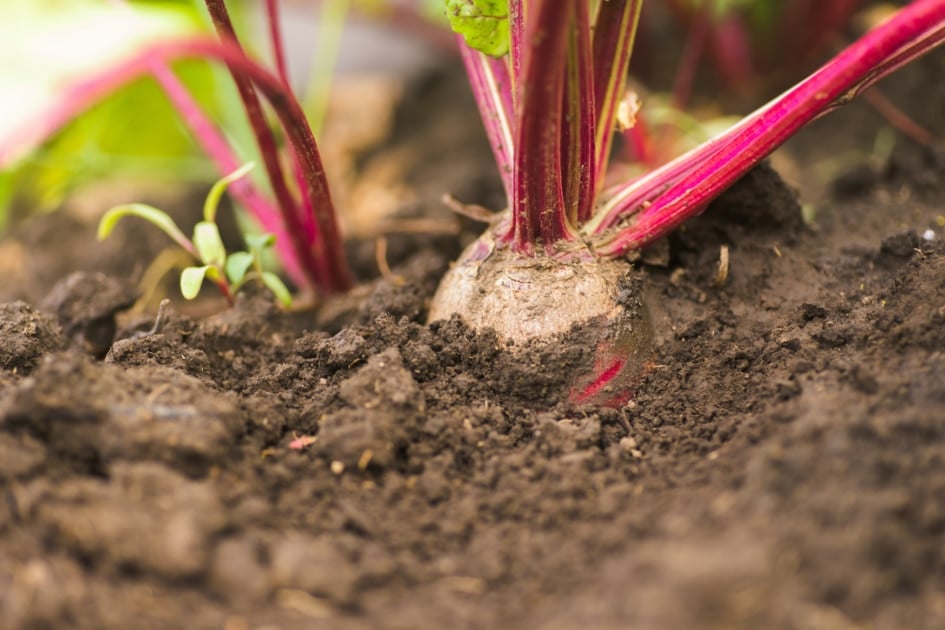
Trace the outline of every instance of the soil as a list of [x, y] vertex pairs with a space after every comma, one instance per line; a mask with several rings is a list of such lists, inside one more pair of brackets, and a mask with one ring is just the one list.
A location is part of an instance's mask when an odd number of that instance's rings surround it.
[[[860, 103], [807, 129], [775, 161], [800, 193], [764, 164], [669, 240], [669, 263], [639, 268], [656, 334], [655, 351], [634, 398], [621, 408], [577, 407], [563, 401], [564, 361], [573, 349], [512, 360], [490, 335], [475, 335], [456, 320], [425, 326], [426, 305], [449, 261], [476, 232], [466, 225], [459, 236], [403, 234], [390, 238], [394, 276], [376, 279], [372, 240], [350, 246], [366, 284], [345, 306], [284, 314], [262, 293], [250, 291], [232, 308], [205, 317], [176, 302], [157, 323], [154, 311], [126, 314], [142, 270], [164, 245], [159, 234], [130, 222], [105, 246], [94, 245], [93, 224], [64, 211], [23, 222], [0, 243], [0, 468], [0, 627], [9, 628], [707, 628], [945, 628], [945, 217], [944, 153], [898, 137], [890, 153], [868, 153], [884, 122]], [[945, 138], [945, 55], [937, 54], [882, 87], [923, 124]], [[482, 139], [456, 140], [441, 132], [419, 140], [440, 174], [447, 146], [466, 156], [449, 184], [469, 201], [495, 205], [497, 187]], [[435, 200], [445, 185], [420, 171], [410, 174], [417, 200], [408, 211], [449, 219]], [[417, 88], [426, 100], [455, 91], [433, 82]], [[721, 246], [729, 247], [730, 265], [725, 282], [717, 282]], [[471, 129], [474, 114], [465, 101], [449, 109]], [[222, 306], [209, 292], [203, 305]]]

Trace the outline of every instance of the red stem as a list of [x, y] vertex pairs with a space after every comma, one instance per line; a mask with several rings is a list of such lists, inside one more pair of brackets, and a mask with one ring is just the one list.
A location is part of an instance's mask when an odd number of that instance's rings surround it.
[[82, 86], [77, 90], [66, 109], [74, 114], [78, 103], [87, 103], [132, 79], [146, 69], [155, 57], [166, 61], [187, 57], [204, 57], [215, 58], [227, 63], [239, 74], [250, 78], [270, 103], [298, 157], [305, 180], [305, 187], [312, 199], [324, 200], [316, 206], [316, 219], [324, 239], [320, 249], [310, 248], [299, 238], [301, 231], [299, 224], [287, 222], [286, 227], [308, 277], [313, 278], [313, 270], [319, 271], [317, 287], [327, 291], [341, 291], [351, 286], [351, 278], [334, 215], [323, 169], [314, 138], [300, 106], [281, 80], [245, 56], [242, 50], [223, 42], [218, 43], [202, 39], [183, 39], [149, 46], [131, 59], [112, 69], [93, 83]]
[[[512, 50], [521, 50], [521, 69], [516, 81], [515, 126], [516, 136], [514, 161], [512, 207], [514, 234], [513, 248], [521, 252], [530, 252], [540, 239], [548, 249], [556, 242], [572, 238], [564, 204], [561, 159], [563, 124], [563, 97], [567, 67], [567, 34], [576, 3], [586, 0], [534, 0], [527, 4], [528, 14], [521, 42], [514, 43], [514, 27]], [[512, 19], [515, 24], [515, 13], [511, 11]], [[512, 1], [510, 9], [519, 3]]]
[[290, 85], [281, 26], [278, 8], [278, 0], [266, 0], [266, 12], [269, 29], [270, 41], [274, 63], [277, 73], [286, 85]]
[[[288, 188], [279, 158], [277, 144], [263, 114], [262, 107], [251, 80], [231, 67], [230, 70], [242, 101], [263, 161], [274, 195], [288, 225], [298, 222], [296, 201]], [[220, 37], [242, 51], [242, 47], [238, 40], [225, 4], [224, 0], [206, 0], [206, 5], [215, 27]]]
[[214, 283], [231, 308], [235, 304], [235, 300], [224, 272], [220, 269], [221, 276], [213, 281]]
[[[294, 110], [291, 118], [280, 118], [287, 133], [295, 137], [295, 152], [306, 183], [301, 191], [308, 196], [318, 228], [315, 241], [309, 242], [307, 237], [306, 221], [289, 189], [280, 163], [276, 142], [266, 122], [253, 82], [263, 89], [257, 78], [245, 77], [243, 64], [227, 61], [243, 102], [275, 195], [294, 246], [304, 262], [303, 266], [312, 276], [313, 284], [330, 292], [347, 290], [352, 284], [351, 275], [344, 257], [328, 187], [315, 141], [303, 112], [282, 78], [277, 79], [279, 88], [266, 94], [274, 108], [277, 100], [283, 107]], [[223, 0], [205, 0], [209, 13], [221, 38], [242, 51]], [[243, 53], [241, 61], [248, 59]]]
[[863, 93], [863, 99], [890, 125], [917, 143], [929, 147], [935, 146], [936, 144], [945, 145], [945, 141], [939, 140], [929, 131], [916, 122], [884, 95], [879, 89], [875, 87]]
[[[291, 85], [285, 53], [285, 47], [278, 7], [278, 0], [266, 0], [266, 13], [270, 39], [270, 44], [275, 67], [278, 75], [291, 91]], [[320, 238], [317, 226], [315, 224], [313, 203], [304, 193], [299, 203], [301, 207], [296, 207], [295, 211], [299, 216], [304, 229], [304, 235], [307, 242], [311, 244], [318, 243]], [[305, 191], [304, 180], [297, 157], [293, 156], [292, 168], [294, 179], [299, 190]]]

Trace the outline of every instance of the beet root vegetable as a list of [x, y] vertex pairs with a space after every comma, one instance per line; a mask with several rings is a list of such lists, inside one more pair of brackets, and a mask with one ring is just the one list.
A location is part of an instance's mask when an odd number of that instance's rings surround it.
[[572, 366], [570, 397], [573, 402], [618, 405], [628, 400], [652, 349], [652, 328], [640, 291], [641, 283], [634, 276], [630, 263], [622, 259], [598, 258], [581, 243], [570, 243], [555, 255], [522, 256], [506, 248], [499, 248], [491, 230], [468, 247], [442, 280], [430, 306], [429, 321], [447, 319], [455, 313], [474, 331], [494, 330], [502, 348], [512, 352], [541, 345], [579, 344], [587, 350], [578, 366]]

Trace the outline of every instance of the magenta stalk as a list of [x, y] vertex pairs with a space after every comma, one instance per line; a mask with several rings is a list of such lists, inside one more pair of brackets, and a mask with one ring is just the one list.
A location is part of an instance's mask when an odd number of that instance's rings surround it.
[[515, 145], [512, 198], [513, 250], [531, 253], [540, 241], [547, 250], [559, 241], [572, 240], [574, 232], [566, 217], [561, 159], [562, 138], [564, 129], [564, 99], [567, 68], [567, 37], [575, 6], [574, 2], [561, 3], [555, 0], [535, 0], [528, 3], [529, 19], [525, 21], [525, 30], [520, 48], [512, 47], [513, 53], [518, 50], [521, 58], [517, 63], [513, 54], [513, 68], [519, 66], [519, 74], [515, 79]]
[[457, 36], [460, 50], [470, 84], [480, 112], [483, 123], [503, 184], [507, 198], [511, 198], [514, 146], [512, 134], [513, 100], [508, 66], [505, 60], [492, 58], [465, 45], [462, 40], [462, 36]]
[[945, 0], [917, 0], [850, 46], [810, 77], [718, 137], [628, 186], [606, 204], [603, 216], [591, 229], [598, 234], [637, 213], [629, 226], [598, 242], [597, 250], [600, 255], [618, 256], [627, 251], [641, 247], [666, 234], [690, 216], [698, 212], [711, 200], [810, 121], [846, 103], [861, 91], [896, 69], [945, 41]]

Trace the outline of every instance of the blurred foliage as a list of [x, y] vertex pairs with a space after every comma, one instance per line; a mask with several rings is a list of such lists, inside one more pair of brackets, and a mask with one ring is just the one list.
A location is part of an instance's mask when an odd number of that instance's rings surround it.
[[783, 3], [770, 0], [685, 0], [685, 4], [695, 11], [703, 9], [707, 4], [711, 3], [711, 9], [715, 18], [721, 17], [734, 12], [738, 12], [751, 16], [756, 19], [770, 20], [775, 18], [779, 10], [783, 8]]
[[[0, 92], [9, 95], [0, 106], [0, 142], [21, 126], [55, 106], [63, 87], [131, 55], [147, 43], [162, 38], [208, 32], [208, 23], [200, 0], [135, 0], [127, 2], [127, 9], [105, 0], [31, 0], [27, 2], [0, 2], [0, 49], [5, 60], [0, 66]], [[151, 180], [212, 181], [218, 176], [210, 161], [203, 156], [156, 81], [145, 77], [126, 86], [67, 125], [39, 147], [22, 147], [29, 150], [0, 172], [0, 228], [15, 212], [22, 214], [55, 209], [66, 196], [87, 183], [105, 178], [139, 177]], [[177, 74], [211, 117], [230, 122], [235, 97], [225, 70], [200, 61], [188, 61], [174, 65]], [[241, 128], [238, 118], [228, 130]]]

